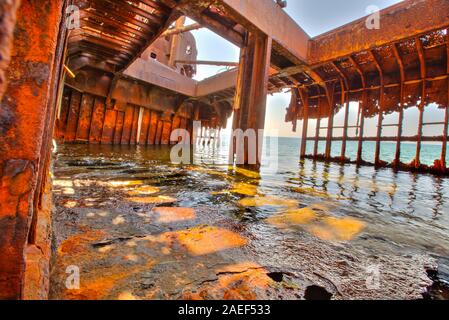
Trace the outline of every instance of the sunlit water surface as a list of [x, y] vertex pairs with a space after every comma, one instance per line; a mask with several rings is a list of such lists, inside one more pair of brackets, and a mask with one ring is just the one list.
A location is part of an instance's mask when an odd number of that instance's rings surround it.
[[[296, 139], [278, 139], [278, 162], [276, 167], [266, 164], [261, 168], [260, 177], [254, 173], [243, 171], [238, 174], [229, 174], [227, 145], [218, 147], [198, 145], [194, 151], [195, 165], [173, 165], [170, 160], [170, 146], [145, 147], [74, 145], [59, 146], [56, 154], [55, 171], [57, 176], [75, 176], [103, 179], [133, 179], [147, 181], [149, 185], [156, 185], [163, 188], [164, 194], [178, 199], [178, 206], [185, 207], [212, 205], [223, 215], [250, 224], [258, 224], [280, 213], [275, 204], [246, 205], [241, 201], [257, 195], [257, 199], [280, 199], [296, 201], [299, 208], [319, 206], [329, 215], [338, 219], [351, 218], [364, 224], [363, 232], [349, 239], [353, 245], [362, 247], [370, 252], [381, 252], [385, 245], [406, 253], [424, 253], [434, 257], [447, 266], [449, 254], [449, 178], [423, 174], [416, 175], [406, 172], [395, 172], [390, 169], [377, 170], [371, 167], [357, 167], [353, 165], [328, 164], [306, 160], [300, 164], [298, 155], [300, 141]], [[301, 232], [314, 232], [311, 228], [305, 228]], [[183, 174], [172, 174], [178, 170]], [[317, 236], [327, 238], [318, 232]], [[233, 188], [243, 190], [233, 192]]]

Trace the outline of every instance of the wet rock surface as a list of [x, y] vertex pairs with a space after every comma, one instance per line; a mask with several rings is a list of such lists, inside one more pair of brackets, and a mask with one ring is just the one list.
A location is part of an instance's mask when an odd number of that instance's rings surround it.
[[[366, 232], [366, 223], [358, 219], [335, 215], [326, 203], [310, 206], [301, 205], [300, 198], [290, 199], [260, 192], [257, 173], [231, 171], [227, 168], [175, 167], [158, 163], [137, 164], [124, 161], [81, 160], [60, 154], [55, 164], [54, 199], [56, 210], [54, 217], [54, 255], [51, 276], [51, 299], [299, 299], [318, 300], [341, 299], [421, 299], [433, 282], [426, 270], [437, 270], [438, 260], [424, 253], [398, 249], [395, 245], [372, 239]], [[67, 280], [74, 266], [80, 271], [80, 288], [67, 288]], [[369, 241], [376, 241], [374, 249], [369, 245]]]

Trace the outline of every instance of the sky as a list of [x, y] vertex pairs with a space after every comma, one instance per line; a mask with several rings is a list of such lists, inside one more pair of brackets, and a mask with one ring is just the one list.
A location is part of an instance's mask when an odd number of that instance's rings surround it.
[[[367, 10], [371, 5], [382, 9], [402, 1], [403, 0], [288, 0], [286, 11], [309, 36], [313, 37], [331, 30], [367, 15]], [[238, 62], [240, 49], [205, 28], [193, 32], [196, 39], [199, 53], [198, 60], [210, 60]], [[285, 110], [290, 102], [290, 93], [282, 93], [268, 96], [266, 129], [270, 135], [277, 135], [283, 137], [300, 137], [303, 124], [299, 123], [297, 132], [293, 133], [291, 123], [285, 123]], [[405, 122], [404, 135], [415, 135], [418, 116], [417, 109], [412, 108], [405, 112]], [[219, 67], [199, 66], [195, 79], [201, 80], [226, 70], [225, 68]], [[377, 118], [367, 120], [365, 134], [371, 136], [376, 136]], [[426, 120], [438, 120], [440, 111], [435, 108], [430, 107], [431, 111], [425, 113]], [[355, 125], [357, 114], [357, 105], [353, 104], [350, 108], [350, 121]], [[343, 124], [343, 112], [339, 112], [335, 119], [335, 126]], [[397, 115], [386, 117], [384, 123], [398, 123]], [[310, 121], [309, 126], [309, 135], [313, 135], [315, 131], [315, 121]], [[383, 135], [395, 135], [395, 128], [385, 128]], [[443, 127], [430, 129], [440, 134]], [[435, 132], [429, 132], [429, 128], [425, 128], [424, 134], [435, 134]], [[335, 135], [342, 134], [336, 131]], [[348, 132], [354, 135], [355, 132]]]

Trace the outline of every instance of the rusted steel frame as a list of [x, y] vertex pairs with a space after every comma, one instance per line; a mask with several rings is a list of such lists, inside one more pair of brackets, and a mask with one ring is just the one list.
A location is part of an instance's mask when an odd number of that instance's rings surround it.
[[[316, 125], [314, 149], [313, 155], [314, 159], [316, 159], [318, 155], [318, 151], [320, 135], [321, 125], [321, 117], [320, 113], [321, 109], [320, 104], [321, 106], [321, 99], [319, 96], [317, 106], [318, 113], [318, 116]], [[320, 92], [320, 86], [317, 86], [317, 87]]]
[[382, 32], [375, 30], [371, 30], [366, 27], [366, 16], [337, 29], [311, 39], [309, 51], [309, 62], [313, 65], [319, 65], [342, 58], [355, 53], [367, 51], [372, 48], [374, 43], [377, 47], [385, 46], [400, 41], [412, 39], [420, 35], [436, 30], [448, 27], [447, 11], [449, 13], [449, 2], [446, 0], [429, 0], [423, 1], [407, 0], [385, 9], [380, 12], [381, 16]]
[[360, 128], [359, 137], [359, 141], [357, 155], [357, 164], [360, 164], [362, 162], [363, 148], [364, 125], [365, 123], [365, 115], [367, 104], [368, 97], [367, 90], [366, 79], [362, 69], [352, 56], [350, 56], [349, 59], [359, 74], [360, 75], [363, 89], [362, 94], [362, 103], [359, 102], [359, 108], [360, 122], [359, 126]]
[[[426, 77], [427, 82], [444, 80], [448, 78], [448, 75], [440, 75], [442, 76]], [[404, 81], [404, 85], [409, 85], [413, 84], [422, 83], [422, 79], [417, 79], [419, 80], [410, 80]], [[384, 88], [389, 88], [398, 87], [402, 84], [400, 83], [389, 83], [391, 84], [386, 84], [385, 83]], [[377, 90], [381, 88], [381, 86], [379, 85], [375, 85], [373, 86], [367, 87], [366, 90]], [[359, 89], [353, 89], [348, 92], [350, 93], [359, 93], [363, 91], [365, 89], [361, 88]], [[312, 83], [314, 84], [301, 85], [301, 87], [307, 88], [316, 85], [316, 83]], [[328, 79], [330, 80], [323, 81], [322, 84], [330, 83], [335, 81], [335, 79]], [[309, 97], [312, 98], [314, 97]]]
[[331, 156], [332, 146], [333, 126], [334, 122], [334, 115], [335, 93], [335, 81], [334, 83], [330, 85], [326, 84], [325, 86], [326, 96], [329, 107], [329, 115], [326, 144], [325, 155], [325, 159], [330, 159]]
[[384, 85], [385, 87], [384, 73], [380, 64], [372, 49], [369, 53], [375, 64], [379, 74], [380, 80], [380, 85], [381, 85], [379, 97], [379, 110], [377, 128], [377, 136], [375, 154], [375, 164], [376, 166], [380, 165], [380, 159], [381, 141], [383, 121], [384, 117], [385, 103], [385, 90]]
[[[441, 156], [441, 167], [444, 171], [445, 170], [447, 165], [446, 160], [447, 150], [447, 146], [449, 130], [448, 128], [449, 124], [449, 77], [447, 80], [447, 102], [445, 110], [445, 116], [443, 134], [443, 142]], [[446, 41], [447, 61], [447, 73], [449, 76], [449, 29], [447, 29], [446, 32]]]
[[198, 23], [195, 23], [190, 25], [177, 28], [170, 29], [164, 32], [161, 36], [164, 37], [168, 37], [181, 34], [184, 33], [196, 30], [203, 28], [203, 26], [202, 25]]
[[427, 70], [424, 50], [420, 38], [416, 38], [416, 45], [418, 53], [420, 64], [420, 71], [422, 82], [422, 88], [421, 101], [419, 107], [419, 113], [418, 132], [417, 137], [418, 135], [418, 140], [416, 148], [416, 155], [414, 165], [417, 169], [421, 165], [420, 158], [422, 146], [423, 126], [424, 110], [426, 103], [427, 85], [426, 80]]
[[302, 137], [301, 146], [301, 150], [300, 155], [301, 159], [304, 159], [306, 154], [307, 146], [308, 127], [309, 123], [309, 103], [308, 92], [304, 89], [299, 87], [298, 91], [301, 99], [304, 112], [303, 126]]
[[[46, 296], [45, 289], [41, 287], [47, 283], [44, 270], [51, 253], [46, 240], [50, 241], [46, 234], [42, 234], [42, 241], [36, 242], [35, 229], [39, 213], [42, 209], [41, 192], [47, 181], [42, 175], [43, 169], [48, 167], [49, 149], [45, 148], [50, 142], [49, 138], [53, 132], [53, 123], [56, 107], [51, 103], [56, 102], [59, 75], [61, 71], [59, 60], [61, 47], [58, 43], [63, 2], [43, 0], [38, 3], [31, 1], [22, 1], [18, 10], [16, 1], [4, 1], [0, 7], [4, 10], [0, 24], [4, 28], [0, 37], [1, 55], [0, 70], [4, 71], [8, 84], [7, 88], [3, 87], [6, 83], [0, 82], [0, 89], [3, 93], [0, 110], [0, 216], [2, 222], [0, 226], [0, 299], [19, 299], [27, 297], [27, 294]], [[33, 258], [39, 260], [39, 266], [30, 260], [28, 248], [33, 251]], [[36, 285], [33, 292], [29, 292], [29, 285]], [[15, 27], [14, 38], [8, 32]], [[29, 283], [25, 283], [26, 274], [30, 274]], [[15, 24], [13, 17], [17, 13]], [[30, 272], [33, 267], [34, 273]]]
[[403, 128], [405, 97], [405, 80], [406, 82], [404, 63], [398, 48], [395, 43], [392, 48], [399, 67], [400, 75], [400, 108], [399, 113], [398, 132], [396, 142], [396, 152], [395, 156], [394, 167], [397, 168], [400, 166], [402, 136]]
[[238, 67], [239, 65], [239, 63], [232, 62], [216, 61], [209, 61], [199, 60], [195, 61], [189, 60], [177, 60], [176, 59], [175, 64], [194, 65], [202, 65], [219, 66]]

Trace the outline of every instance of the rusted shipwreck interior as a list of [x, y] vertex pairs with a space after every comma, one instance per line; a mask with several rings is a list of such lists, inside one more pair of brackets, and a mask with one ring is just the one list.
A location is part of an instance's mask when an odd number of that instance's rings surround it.
[[[314, 154], [306, 154], [307, 143], [303, 143], [300, 152], [301, 158], [341, 162], [349, 162], [346, 156], [346, 142], [359, 141], [357, 165], [370, 164], [363, 159], [363, 141], [376, 141], [375, 166], [448, 174], [446, 163], [449, 113], [449, 2], [445, 0], [407, 0], [380, 12], [381, 29], [367, 29], [365, 17], [312, 39], [283, 11], [282, 2], [268, 0], [219, 0], [197, 1], [175, 0], [38, 0], [13, 0], [0, 3], [0, 194], [0, 299], [45, 298], [48, 291], [48, 272], [50, 256], [51, 186], [50, 169], [52, 138], [61, 143], [120, 145], [169, 145], [179, 141], [170, 141], [171, 132], [177, 128], [187, 129], [194, 144], [193, 121], [201, 121], [203, 128], [223, 128], [234, 113], [233, 129], [264, 129], [267, 94], [291, 90], [292, 98], [285, 120], [296, 131], [299, 122], [303, 122], [302, 142], [314, 143]], [[197, 60], [197, 48], [191, 30], [207, 28], [241, 48], [239, 64]], [[425, 142], [441, 142], [441, 156], [431, 168], [420, 164], [421, 145]], [[193, 80], [197, 64], [216, 64], [231, 67], [228, 71], [202, 81]], [[419, 119], [416, 136], [403, 136], [402, 129], [405, 109], [419, 107]], [[388, 164], [380, 158], [381, 142], [397, 142], [395, 161]], [[416, 159], [411, 163], [401, 163], [401, 142], [416, 142]], [[429, 104], [435, 104], [445, 112], [440, 122], [424, 123], [424, 114]], [[364, 136], [365, 120], [374, 117], [378, 119], [377, 136]], [[359, 118], [356, 126], [348, 125], [349, 103], [359, 103]], [[439, 136], [423, 136], [423, 127], [437, 125], [445, 127]], [[345, 114], [344, 126], [334, 126], [334, 116], [343, 110]], [[384, 116], [398, 112], [399, 123], [384, 123]], [[335, 140], [342, 142], [341, 154], [332, 156], [332, 144]], [[397, 135], [388, 138], [382, 134], [385, 127], [397, 127]], [[308, 136], [308, 123], [317, 120], [316, 135]], [[325, 154], [318, 154], [319, 141], [326, 141]], [[196, 24], [185, 26], [185, 16], [196, 20]], [[357, 136], [348, 135], [349, 129], [357, 129]], [[328, 120], [325, 127], [321, 125], [321, 120]]]

